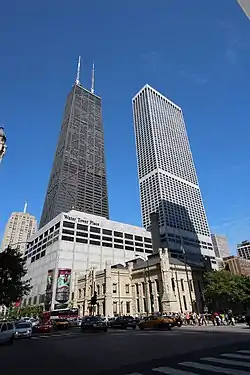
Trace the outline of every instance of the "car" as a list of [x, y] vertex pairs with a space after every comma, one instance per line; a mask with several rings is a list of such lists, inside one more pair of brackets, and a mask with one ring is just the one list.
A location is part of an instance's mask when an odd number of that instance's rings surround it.
[[47, 333], [51, 332], [53, 328], [52, 324], [48, 323], [39, 323], [39, 324], [33, 327], [34, 332], [41, 333]]
[[87, 316], [82, 318], [81, 329], [82, 332], [89, 331], [93, 332], [94, 331], [100, 331], [107, 332], [108, 330], [107, 322], [101, 318], [96, 316]]
[[8, 321], [0, 321], [0, 344], [10, 344], [10, 345], [14, 343], [15, 326], [14, 322]]
[[182, 321], [181, 317], [177, 316], [173, 316], [175, 317], [168, 315], [164, 315], [161, 317], [166, 318], [172, 320], [172, 327], [181, 327], [183, 325], [183, 321]]
[[19, 322], [15, 327], [15, 331], [14, 338], [17, 339], [26, 338], [31, 339], [32, 335], [32, 327], [30, 323], [25, 321], [23, 322]]
[[118, 317], [111, 322], [110, 325], [113, 328], [119, 328], [124, 329], [131, 328], [135, 330], [137, 326], [137, 320], [135, 319], [131, 316], [121, 316], [119, 317]]
[[54, 319], [52, 320], [52, 324], [55, 329], [68, 329], [69, 327], [69, 323], [67, 319], [61, 318], [57, 318], [59, 319]]
[[153, 315], [145, 318], [141, 321], [139, 323], [139, 328], [140, 330], [147, 329], [161, 329], [165, 328], [170, 331], [173, 325], [173, 319], [168, 317], [155, 316]]

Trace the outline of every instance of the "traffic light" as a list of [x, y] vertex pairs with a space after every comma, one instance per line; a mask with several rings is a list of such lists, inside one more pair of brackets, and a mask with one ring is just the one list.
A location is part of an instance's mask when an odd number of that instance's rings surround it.
[[91, 305], [94, 306], [97, 304], [97, 293], [98, 292], [94, 291], [94, 294], [91, 299]]

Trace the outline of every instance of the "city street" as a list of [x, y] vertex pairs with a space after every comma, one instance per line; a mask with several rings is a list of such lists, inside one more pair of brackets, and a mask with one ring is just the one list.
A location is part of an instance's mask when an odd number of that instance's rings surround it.
[[250, 330], [244, 325], [233, 327], [186, 327], [176, 328], [171, 331], [110, 330], [106, 333], [83, 333], [78, 329], [45, 335], [35, 336], [30, 340], [22, 340], [15, 342], [14, 346], [0, 346], [1, 368], [2, 375], [24, 371], [26, 375], [41, 374], [51, 375], [60, 372], [75, 372], [79, 374], [118, 375], [135, 374], [150, 375], [162, 372], [172, 375], [210, 374], [214, 371], [219, 372], [214, 366], [227, 367], [221, 372], [233, 375], [246, 375], [250, 367]]

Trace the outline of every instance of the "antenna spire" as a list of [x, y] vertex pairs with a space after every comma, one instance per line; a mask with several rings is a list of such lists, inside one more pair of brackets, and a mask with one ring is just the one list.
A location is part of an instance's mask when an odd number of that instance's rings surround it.
[[23, 213], [26, 213], [27, 211], [27, 207], [28, 203], [29, 202], [25, 201]]
[[91, 92], [93, 95], [94, 91], [94, 85], [95, 81], [94, 83], [95, 79], [95, 65], [93, 60], [92, 73], [92, 77]]
[[78, 57], [77, 73], [75, 82], [78, 86], [80, 83], [80, 76], [81, 60], [81, 56]]

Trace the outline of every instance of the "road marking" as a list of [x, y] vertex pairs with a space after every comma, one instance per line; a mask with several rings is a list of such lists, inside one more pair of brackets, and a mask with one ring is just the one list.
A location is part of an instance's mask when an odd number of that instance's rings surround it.
[[250, 350], [238, 350], [237, 353], [241, 353], [250, 354]]
[[217, 372], [217, 373], [233, 375], [249, 375], [249, 371], [237, 370], [235, 369], [225, 368], [218, 366], [208, 365], [195, 362], [182, 362], [178, 364], [182, 366], [192, 367], [196, 369], [204, 370], [212, 372]]
[[152, 369], [154, 371], [163, 373], [171, 375], [197, 375], [197, 373], [195, 373], [187, 371], [177, 369], [166, 367], [160, 367]]
[[240, 359], [250, 360], [250, 356], [238, 354], [226, 353], [225, 354], [221, 354], [222, 357], [226, 357]]
[[199, 360], [211, 362], [224, 364], [229, 365], [235, 365], [245, 367], [250, 367], [250, 362], [246, 362], [238, 361], [231, 360], [218, 358], [208, 357], [204, 357]]

